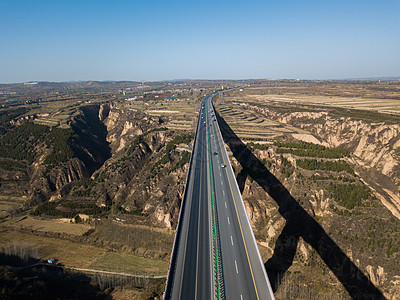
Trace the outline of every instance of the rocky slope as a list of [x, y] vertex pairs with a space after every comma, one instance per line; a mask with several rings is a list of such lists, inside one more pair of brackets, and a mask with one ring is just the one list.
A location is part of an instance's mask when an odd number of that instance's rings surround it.
[[[2, 179], [13, 178], [18, 181], [18, 186], [26, 188], [16, 191], [25, 197], [28, 206], [46, 202], [37, 209], [36, 214], [58, 217], [72, 217], [76, 213], [99, 214], [110, 213], [114, 215], [120, 213], [135, 217], [138, 223], [174, 229], [176, 223], [183, 192], [190, 154], [188, 145], [192, 141], [193, 133], [180, 130], [169, 130], [165, 125], [171, 117], [154, 117], [136, 109], [126, 108], [123, 104], [109, 103], [86, 105], [78, 107], [67, 129], [32, 124], [36, 116], [11, 120], [13, 126], [5, 136], [6, 142], [9, 135], [17, 142], [30, 140], [32, 144], [30, 149], [31, 162], [24, 163], [23, 168], [12, 168], [7, 172], [1, 172]], [[14, 189], [16, 183], [8, 183], [1, 186], [3, 196]], [[47, 200], [54, 202], [54, 206], [46, 205]], [[18, 154], [12, 153], [17, 158], [24, 161]], [[13, 161], [14, 166], [19, 162]]]
[[[33, 124], [35, 116], [20, 117], [9, 122], [9, 127], [1, 138], [1, 145], [4, 150], [2, 154], [2, 165], [10, 169], [8, 174], [2, 171], [0, 176], [12, 176], [13, 180], [7, 180], [1, 187], [2, 194], [8, 195], [14, 189], [13, 194], [26, 197], [26, 205], [36, 204], [51, 199], [57, 199], [68, 192], [70, 184], [91, 175], [97, 169], [110, 157], [110, 151], [106, 137], [106, 130], [98, 115], [101, 106], [97, 105], [81, 106], [76, 112], [76, 116], [72, 120], [68, 129]], [[19, 188], [13, 188], [16, 183]]]
[[[343, 117], [331, 116], [329, 111], [311, 112], [297, 112], [282, 114], [277, 112], [272, 109], [262, 108], [244, 103], [235, 103], [244, 107], [263, 113], [272, 119], [284, 124], [289, 124], [306, 130], [313, 133], [317, 139], [324, 144], [333, 147], [343, 146], [352, 151], [351, 159], [363, 179], [370, 186], [374, 189], [384, 205], [400, 220], [400, 199], [399, 195], [400, 189], [400, 125], [396, 124], [387, 124], [384, 122], [374, 122], [362, 120], [355, 120], [350, 117]], [[307, 137], [300, 136], [296, 138], [308, 141]]]
[[[179, 137], [185, 136], [187, 133], [170, 131], [162, 125], [166, 120], [146, 115], [139, 111], [133, 109], [129, 110], [123, 110], [113, 106], [104, 122], [108, 132], [107, 139], [110, 143], [113, 155], [102, 167], [93, 174], [92, 179], [96, 183], [92, 188], [95, 193], [101, 195], [97, 200], [98, 205], [105, 205], [112, 202], [125, 211], [141, 216], [149, 217], [153, 221], [169, 228], [173, 228], [179, 209], [184, 187], [184, 179], [186, 175], [188, 155], [176, 150]], [[186, 144], [190, 143], [190, 138], [186, 140]]]

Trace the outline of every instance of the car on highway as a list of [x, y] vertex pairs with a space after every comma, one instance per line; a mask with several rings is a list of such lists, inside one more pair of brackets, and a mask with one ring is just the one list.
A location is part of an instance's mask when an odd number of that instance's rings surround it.
[[226, 166], [223, 162], [221, 165], [222, 168], [225, 168]]
[[218, 152], [214, 152], [214, 155], [218, 155]]

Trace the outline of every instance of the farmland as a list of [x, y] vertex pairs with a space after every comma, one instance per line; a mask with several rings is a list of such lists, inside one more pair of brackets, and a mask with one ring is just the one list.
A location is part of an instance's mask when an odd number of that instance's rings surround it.
[[74, 224], [68, 219], [64, 219], [46, 220], [29, 216], [24, 216], [22, 217], [18, 217], [2, 223], [2, 225], [11, 228], [29, 230], [27, 229], [42, 232], [60, 233], [64, 233], [72, 235], [81, 235], [85, 233], [93, 227], [82, 224]]

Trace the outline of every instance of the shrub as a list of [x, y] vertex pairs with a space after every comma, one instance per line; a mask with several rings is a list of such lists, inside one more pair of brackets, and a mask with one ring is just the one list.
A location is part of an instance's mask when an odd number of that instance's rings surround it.
[[344, 171], [354, 176], [355, 174], [353, 170], [348, 163], [342, 160], [336, 161], [325, 161], [313, 159], [302, 159], [300, 160], [296, 160], [297, 166], [304, 169], [311, 170], [322, 170], [338, 172]]
[[181, 157], [179, 161], [176, 164], [170, 171], [170, 172], [174, 172], [176, 170], [180, 168], [184, 165], [189, 162], [190, 158], [190, 152], [186, 151], [182, 151], [184, 152], [181, 152]]
[[289, 176], [294, 172], [294, 168], [292, 164], [291, 164], [289, 160], [288, 160], [284, 157], [283, 156], [282, 161], [281, 172], [285, 178], [291, 177]]
[[333, 184], [329, 186], [332, 193], [333, 199], [338, 203], [348, 209], [352, 209], [357, 206], [362, 206], [362, 200], [368, 199], [371, 195], [369, 189], [362, 185], [350, 184]]
[[24, 124], [15, 128], [0, 138], [0, 156], [5, 158], [9, 158], [19, 160], [26, 160], [31, 164], [35, 158], [36, 154], [35, 147], [43, 140], [45, 135], [48, 131], [49, 127], [42, 125], [38, 125], [28, 122]]
[[349, 157], [351, 153], [346, 149], [340, 147], [332, 148], [328, 148], [324, 146], [316, 144], [305, 142], [276, 142], [273, 144], [279, 148], [275, 151], [280, 154], [285, 153], [290, 153], [298, 156], [309, 157], [332, 158], [336, 158]]
[[134, 140], [131, 145], [128, 149], [127, 151], [127, 155], [129, 155], [133, 153], [133, 152], [139, 144], [143, 142], [144, 138], [144, 135], [142, 134], [138, 136], [134, 139]]
[[49, 134], [47, 138], [47, 144], [53, 148], [52, 152], [48, 156], [45, 161], [45, 163], [51, 165], [55, 165], [61, 163], [66, 162], [73, 157], [74, 157], [74, 153], [71, 148], [69, 144], [73, 134], [73, 130], [71, 129], [53, 128]]
[[251, 149], [266, 150], [268, 149], [268, 147], [266, 144], [262, 144], [251, 142], [247, 144], [247, 146], [253, 148]]
[[28, 110], [25, 108], [17, 108], [19, 109], [12, 110], [8, 110], [0, 111], [0, 126], [6, 125], [6, 124], [15, 118], [27, 112]]

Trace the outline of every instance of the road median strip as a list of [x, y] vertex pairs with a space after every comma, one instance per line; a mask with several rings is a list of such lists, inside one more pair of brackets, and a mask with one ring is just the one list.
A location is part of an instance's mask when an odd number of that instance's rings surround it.
[[220, 257], [221, 257], [219, 242], [219, 237], [217, 227], [218, 229], [218, 222], [216, 212], [216, 206], [214, 194], [214, 190], [212, 174], [212, 167], [211, 158], [212, 160], [211, 150], [210, 135], [209, 128], [208, 111], [206, 114], [206, 124], [208, 149], [208, 153], [210, 174], [210, 180], [211, 200], [212, 216], [213, 250], [214, 260], [215, 282], [215, 286], [217, 290], [216, 295], [217, 299], [224, 299], [224, 293], [223, 288], [221, 282], [222, 266]]

